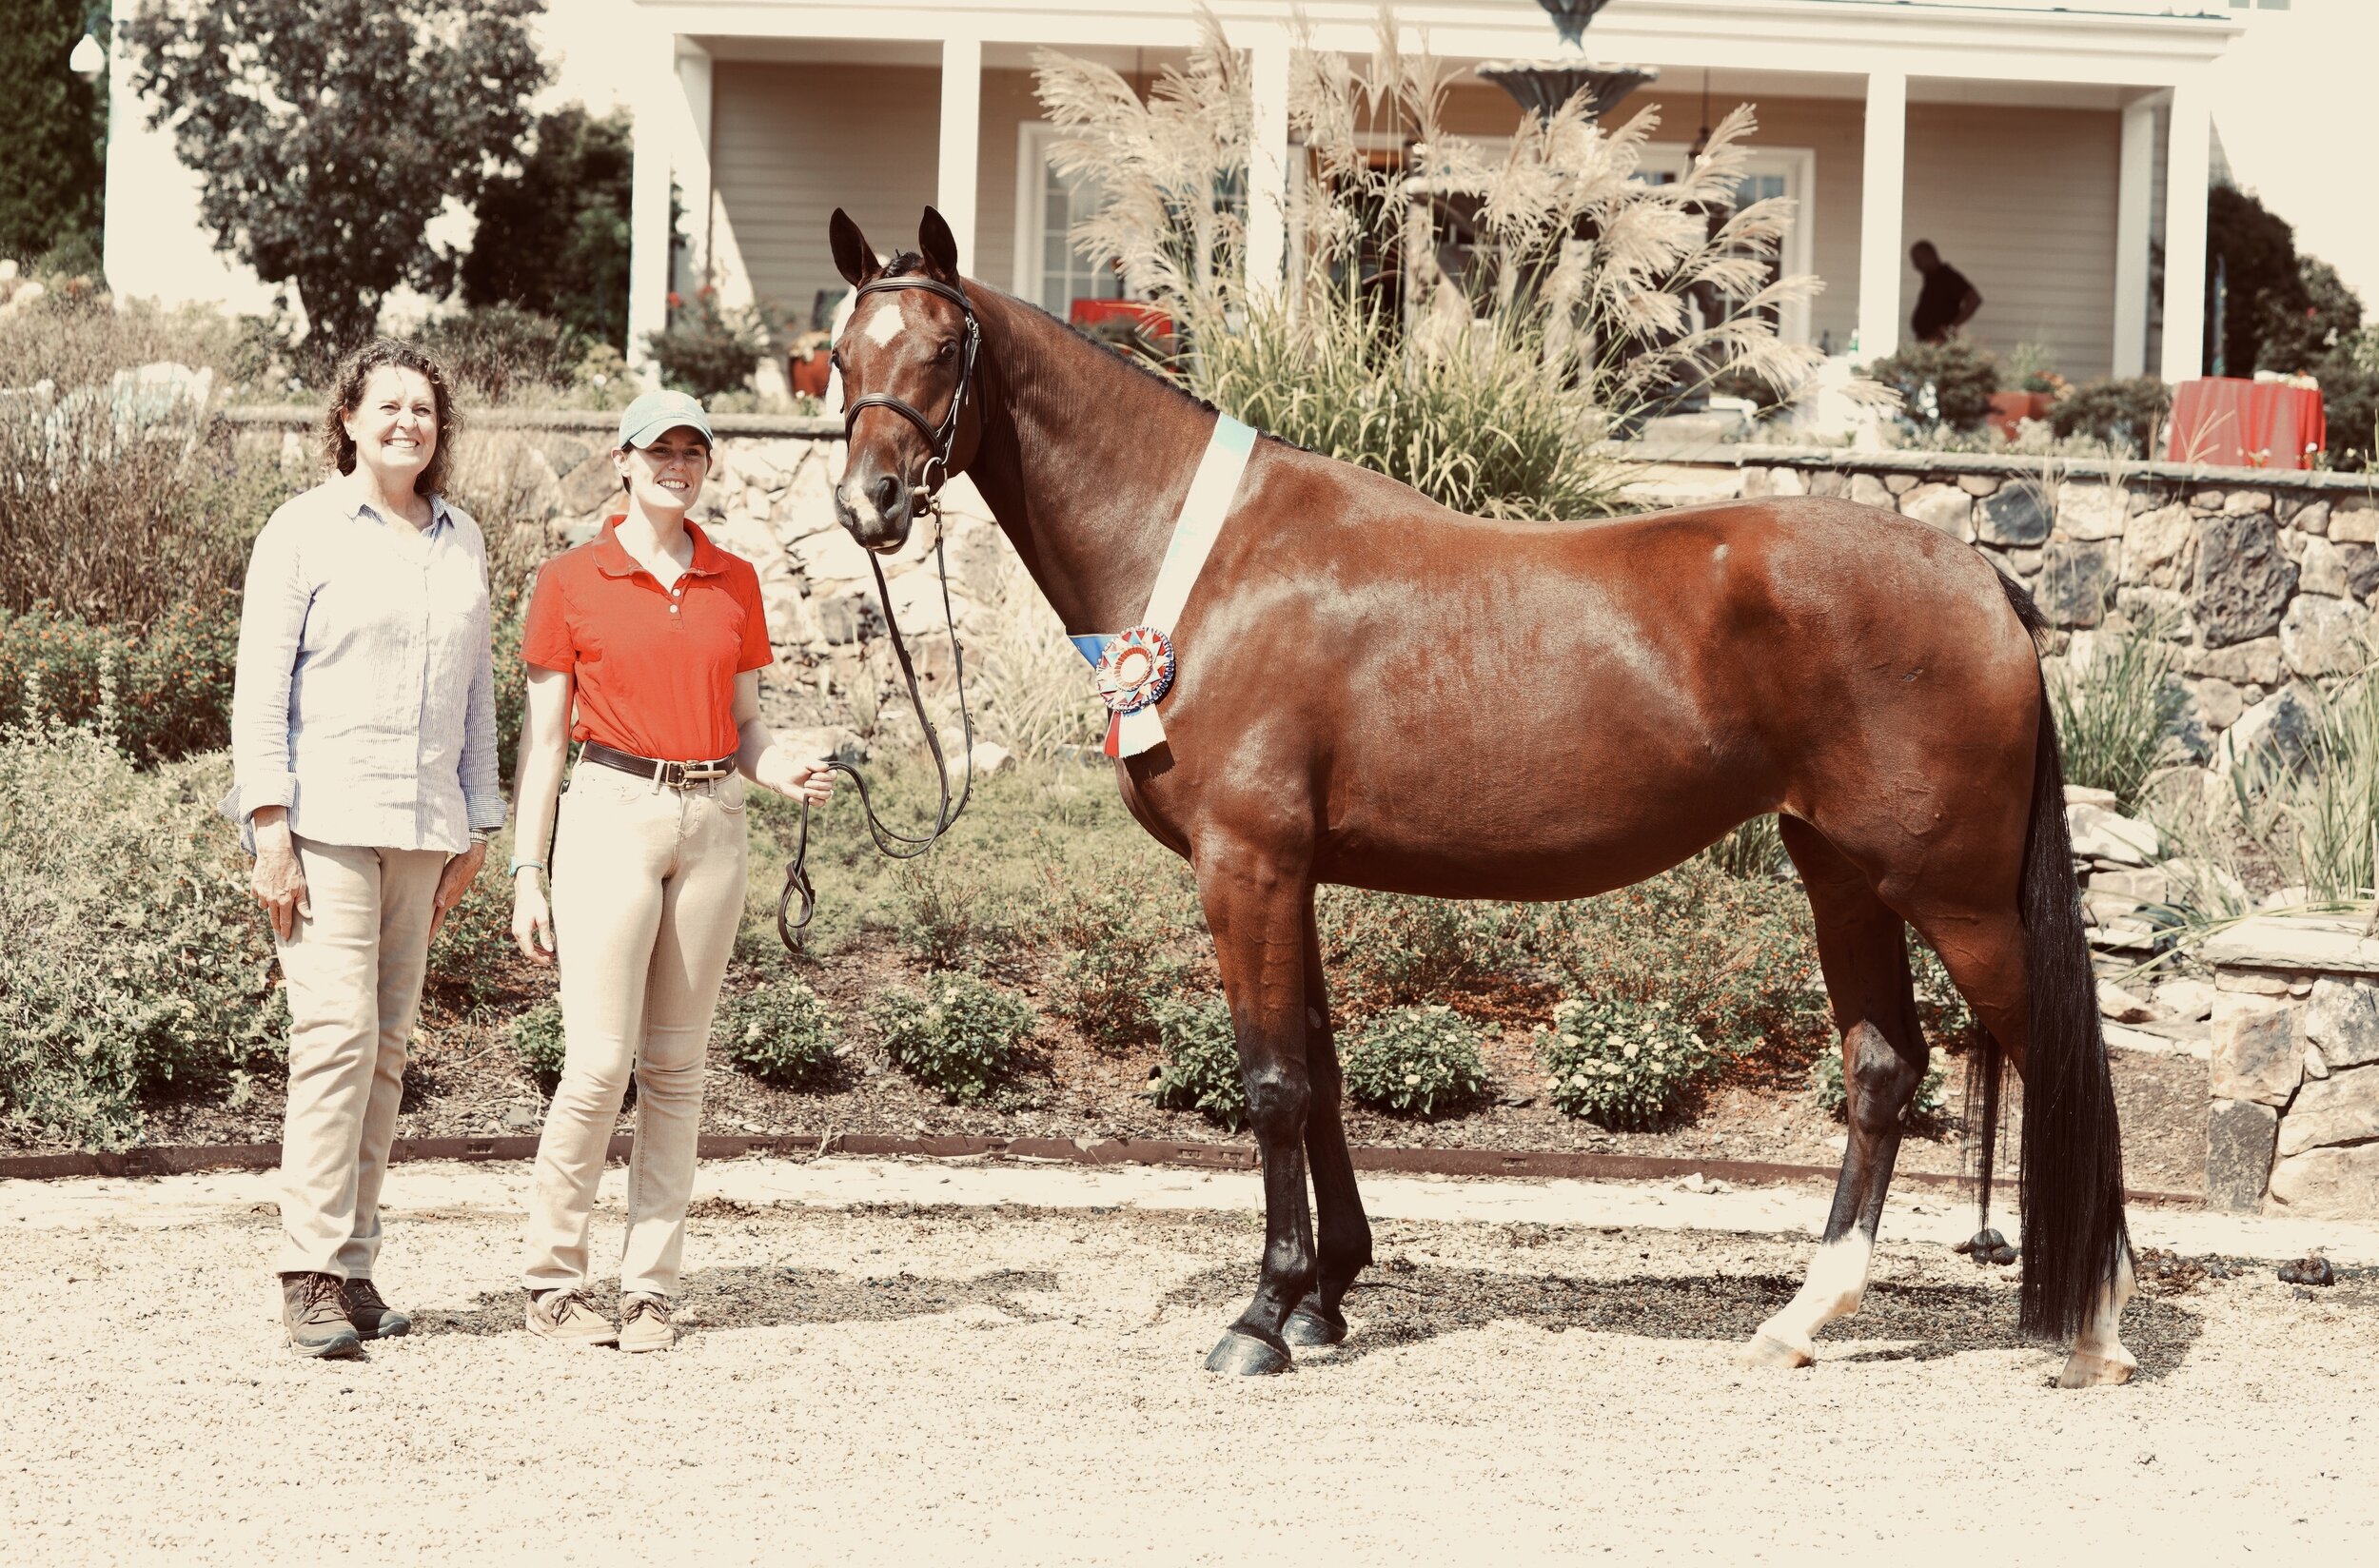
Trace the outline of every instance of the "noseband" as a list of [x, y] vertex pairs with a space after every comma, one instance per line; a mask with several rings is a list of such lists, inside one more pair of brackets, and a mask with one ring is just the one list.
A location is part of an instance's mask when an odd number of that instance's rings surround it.
[[961, 289], [926, 277], [908, 275], [876, 279], [858, 287], [855, 301], [873, 293], [920, 289], [950, 301], [962, 311], [966, 331], [961, 352], [958, 382], [946, 413], [938, 427], [910, 403], [885, 393], [868, 393], [852, 402], [846, 408], [846, 444], [859, 414], [872, 407], [886, 407], [914, 425], [928, 442], [929, 454], [918, 487], [929, 499], [950, 476], [950, 465], [973, 379], [980, 343], [980, 327], [973, 306]]

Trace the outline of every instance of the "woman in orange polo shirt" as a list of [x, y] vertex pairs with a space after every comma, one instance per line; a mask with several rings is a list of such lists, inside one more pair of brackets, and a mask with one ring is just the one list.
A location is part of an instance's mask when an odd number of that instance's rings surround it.
[[[773, 661], [754, 567], [715, 546], [687, 518], [710, 465], [713, 434], [698, 402], [680, 393], [645, 394], [623, 412], [615, 455], [626, 503], [596, 538], [541, 569], [526, 619], [527, 708], [517, 779], [514, 937], [531, 959], [559, 963], [566, 1060], [541, 1138], [530, 1200], [526, 1324], [533, 1333], [578, 1345], [667, 1348], [699, 1126], [705, 1055], [713, 1012], [744, 908], [747, 884], [746, 779], [793, 798], [825, 800], [830, 775], [776, 742], [759, 717], [758, 669]], [[590, 1209], [631, 1070], [639, 1087], [619, 1324], [586, 1303]], [[557, 802], [571, 739], [583, 743], [554, 833]], [[552, 907], [538, 882], [552, 837]]]

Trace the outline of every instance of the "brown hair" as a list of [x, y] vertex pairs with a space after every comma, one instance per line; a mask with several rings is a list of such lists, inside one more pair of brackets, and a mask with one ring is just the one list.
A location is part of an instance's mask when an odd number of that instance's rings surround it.
[[379, 336], [364, 344], [341, 363], [322, 429], [323, 455], [325, 464], [343, 474], [353, 473], [356, 461], [355, 444], [344, 429], [344, 420], [355, 412], [371, 373], [381, 367], [393, 367], [414, 371], [430, 382], [436, 414], [436, 445], [430, 461], [415, 482], [415, 493], [427, 496], [442, 491], [458, 421], [446, 377], [435, 359], [404, 341]]

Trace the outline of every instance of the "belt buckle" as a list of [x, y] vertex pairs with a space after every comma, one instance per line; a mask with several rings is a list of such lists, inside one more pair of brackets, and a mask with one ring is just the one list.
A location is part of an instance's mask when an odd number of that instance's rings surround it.
[[683, 789], [695, 783], [711, 781], [726, 776], [730, 770], [708, 760], [698, 763], [690, 762], [673, 762], [667, 765], [675, 774], [666, 780], [674, 788]]

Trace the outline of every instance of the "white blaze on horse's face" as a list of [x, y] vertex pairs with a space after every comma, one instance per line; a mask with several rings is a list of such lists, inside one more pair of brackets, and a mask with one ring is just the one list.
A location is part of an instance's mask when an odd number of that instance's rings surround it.
[[888, 346], [906, 324], [900, 310], [901, 297], [896, 295], [880, 301], [863, 329], [863, 335], [878, 346]]

